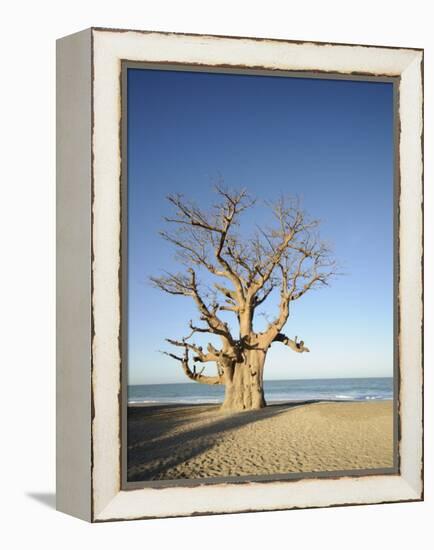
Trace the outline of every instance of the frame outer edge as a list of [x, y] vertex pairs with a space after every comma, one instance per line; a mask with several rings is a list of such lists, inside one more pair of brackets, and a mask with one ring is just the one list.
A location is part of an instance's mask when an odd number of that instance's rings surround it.
[[56, 130], [57, 138], [56, 161], [56, 320], [56, 508], [60, 511], [91, 522], [91, 251], [91, 58], [90, 54], [91, 30], [89, 29], [58, 40], [56, 46]]
[[404, 107], [400, 113], [401, 131], [400, 141], [401, 181], [400, 214], [401, 221], [400, 226], [400, 331], [399, 340], [401, 369], [400, 403], [405, 403], [401, 417], [401, 427], [400, 454], [406, 459], [401, 461], [401, 473], [418, 496], [419, 501], [423, 496], [423, 331], [423, 156], [423, 52], [415, 52], [414, 58], [402, 73], [400, 93]]
[[[421, 499], [420, 480], [415, 483], [415, 474], [420, 475], [416, 472], [419, 455], [419, 446], [420, 442], [418, 439], [418, 446], [417, 455], [409, 461], [409, 469], [412, 472], [407, 471], [406, 474], [410, 473], [410, 475], [396, 476], [398, 484], [392, 489], [391, 496], [383, 499], [381, 496], [373, 497], [369, 497], [368, 501], [362, 501], [365, 499], [361, 499], [350, 497], [345, 501], [345, 505], [356, 504], [361, 504], [385, 502], [393, 502], [417, 500]], [[122, 519], [131, 519], [143, 517], [171, 517], [178, 515], [173, 512], [164, 513], [161, 512], [148, 515], [144, 513], [142, 515], [137, 508], [134, 513], [131, 508], [127, 513], [128, 506], [126, 500], [127, 495], [123, 491], [117, 492], [115, 491], [109, 499], [104, 498], [103, 494], [98, 495], [99, 501], [94, 520], [99, 521]], [[397, 76], [407, 70], [413, 63], [417, 59], [421, 59], [420, 50], [410, 50], [400, 49], [404, 57], [398, 60], [393, 53], [393, 61], [392, 66], [386, 74]], [[94, 33], [99, 39], [99, 35], [104, 34], [106, 35], [103, 42], [104, 46], [99, 45], [99, 50], [102, 55], [100, 61], [112, 63], [112, 59], [110, 56], [114, 55], [117, 59], [117, 63], [119, 63], [120, 59], [124, 59], [126, 55], [120, 54], [118, 55], [114, 44], [115, 38], [113, 35], [113, 43], [109, 44], [107, 40], [108, 31], [101, 31], [101, 29], [94, 29]], [[99, 485], [99, 481], [103, 481], [103, 471], [97, 471], [102, 465], [106, 475], [112, 469], [112, 465], [107, 469], [103, 463], [98, 462], [98, 467], [96, 473], [99, 480], [93, 488], [93, 493], [95, 490], [98, 494], [101, 488], [105, 494], [106, 498], [118, 482], [115, 480], [105, 478], [105, 481], [109, 483], [112, 488], [108, 486]], [[107, 390], [103, 400], [102, 393], [99, 398], [102, 405], [109, 406], [107, 410], [112, 408], [114, 404], [110, 402], [115, 399], [114, 395], [107, 396]], [[416, 371], [416, 375], [412, 377], [412, 383], [416, 385], [418, 390], [420, 390], [420, 386], [417, 386], [418, 381], [421, 379], [420, 374], [420, 363], [412, 370]], [[129, 505], [132, 505], [132, 498], [139, 504], [139, 500], [144, 503], [139, 496], [140, 491], [132, 491], [130, 494], [129, 501]], [[179, 514], [180, 515], [191, 515], [209, 513], [226, 513], [223, 511], [211, 511], [207, 512], [203, 509], [196, 512], [186, 512]], [[94, 388], [97, 393], [102, 391], [102, 380], [98, 380], [98, 385], [94, 379]], [[240, 509], [232, 510], [228, 513], [259, 510], [261, 508], [255, 504], [254, 508], [242, 510]], [[343, 505], [339, 500], [330, 496], [331, 502], [328, 506]], [[172, 491], [161, 490], [161, 497], [165, 492], [167, 498]], [[119, 31], [114, 31], [110, 34], [118, 35], [116, 39], [119, 44]], [[103, 206], [97, 202], [95, 204], [95, 211], [96, 211]], [[103, 373], [102, 369], [98, 371], [98, 366], [96, 365], [97, 374], [99, 377]], [[293, 506], [289, 504], [282, 509], [287, 509], [297, 507], [297, 505]], [[105, 437], [99, 441], [106, 446], [107, 440]], [[146, 506], [151, 505], [152, 500], [151, 493], [146, 493], [151, 497]], [[414, 427], [415, 423], [414, 419], [407, 424]], [[419, 396], [417, 396], [416, 400], [413, 404], [419, 405]], [[417, 437], [420, 432], [419, 426], [416, 431], [415, 437]], [[94, 447], [99, 454], [103, 448]], [[420, 234], [417, 235], [418, 241], [418, 248], [420, 243]], [[165, 33], [155, 33], [156, 38]], [[300, 507], [310, 507], [309, 504], [304, 504]], [[421, 221], [417, 215], [417, 225]], [[277, 507], [272, 509], [279, 509], [279, 503], [275, 505]], [[123, 42], [121, 50], [126, 51], [123, 47], [125, 45]], [[350, 50], [350, 44], [344, 48]], [[338, 49], [342, 49], [342, 46], [337, 45]], [[418, 337], [415, 343], [419, 343], [419, 337]], [[418, 78], [422, 74], [418, 71]], [[419, 411], [418, 409], [417, 419], [419, 419]], [[254, 39], [246, 39], [248, 40], [254, 42]], [[123, 36], [128, 37], [128, 32]], [[103, 173], [108, 176], [108, 171]], [[372, 49], [370, 55], [374, 55]], [[419, 169], [422, 163], [417, 165]], [[419, 193], [419, 187], [415, 190]], [[118, 396], [116, 396], [116, 403], [118, 400]], [[117, 430], [117, 425], [113, 428]], [[411, 440], [415, 441], [414, 436]], [[314, 44], [309, 42], [310, 46]], [[102, 408], [100, 414], [104, 411]], [[228, 489], [229, 490], [231, 486], [229, 484]], [[101, 430], [100, 426], [97, 431]], [[98, 150], [98, 146], [97, 144], [96, 150]], [[104, 215], [108, 215], [106, 211]], [[413, 263], [411, 267], [415, 267]], [[105, 460], [109, 457], [105, 456]], [[412, 179], [413, 183], [416, 180]], [[389, 479], [386, 483], [389, 484]], [[101, 416], [99, 421], [101, 423]], [[324, 505], [318, 503], [320, 506]], [[398, 54], [395, 49], [396, 55]], [[383, 51], [382, 54], [386, 55]], [[417, 162], [420, 162], [418, 158]], [[100, 292], [100, 289], [96, 292]], [[398, 485], [400, 487], [398, 491]], [[108, 419], [111, 423], [110, 418]], [[103, 430], [105, 433], [106, 429]], [[421, 459], [423, 460], [422, 454]], [[142, 496], [145, 497], [144, 493]]]

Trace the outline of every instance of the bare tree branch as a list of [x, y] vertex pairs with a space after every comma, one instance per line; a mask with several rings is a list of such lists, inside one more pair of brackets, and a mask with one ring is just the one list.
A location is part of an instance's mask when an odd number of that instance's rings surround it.
[[212, 385], [216, 385], [224, 383], [220, 375], [214, 376], [207, 376], [202, 374], [203, 368], [200, 372], [196, 372], [195, 366], [192, 371], [189, 365], [189, 357], [188, 348], [185, 348], [184, 355], [181, 357], [169, 352], [164, 352], [162, 353], [180, 362], [182, 366], [184, 372], [188, 378], [194, 381], [203, 384]]
[[294, 351], [298, 353], [309, 352], [310, 350], [305, 346], [303, 341], [296, 342], [298, 337], [296, 335], [294, 340], [293, 340], [288, 337], [284, 334], [282, 333], [278, 333], [274, 339], [273, 342], [280, 342], [289, 347]]
[[176, 275], [168, 273], [164, 276], [160, 277], [152, 277], [151, 281], [154, 285], [167, 293], [175, 295], [191, 296], [195, 302], [201, 315], [201, 319], [207, 323], [211, 333], [219, 335], [226, 339], [230, 344], [233, 344], [233, 339], [228, 328], [227, 324], [222, 321], [216, 314], [218, 307], [208, 307], [205, 303], [199, 292], [196, 280], [196, 273], [191, 267], [188, 271], [189, 277], [180, 273]]

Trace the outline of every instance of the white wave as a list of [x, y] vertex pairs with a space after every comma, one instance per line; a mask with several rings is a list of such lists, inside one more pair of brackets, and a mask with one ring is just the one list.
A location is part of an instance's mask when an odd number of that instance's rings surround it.
[[338, 399], [355, 399], [355, 397], [354, 396], [344, 395], [337, 394], [336, 396], [335, 394], [335, 398]]

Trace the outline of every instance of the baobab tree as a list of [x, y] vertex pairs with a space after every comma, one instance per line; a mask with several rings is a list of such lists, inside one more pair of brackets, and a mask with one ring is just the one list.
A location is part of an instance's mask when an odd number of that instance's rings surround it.
[[[179, 362], [186, 376], [199, 384], [225, 385], [225, 394], [222, 409], [228, 411], [259, 409], [266, 405], [263, 392], [264, 369], [267, 353], [273, 344], [283, 344], [296, 353], [304, 353], [309, 351], [304, 342], [287, 336], [282, 331], [290, 315], [291, 304], [319, 285], [326, 285], [335, 273], [335, 264], [325, 243], [320, 240], [316, 232], [318, 221], [308, 219], [296, 200], [280, 198], [276, 203], [269, 204], [271, 227], [256, 227], [252, 236], [246, 238], [239, 233], [241, 215], [254, 207], [256, 201], [245, 190], [235, 191], [216, 186], [218, 202], [206, 211], [179, 194], [167, 196], [174, 210], [173, 216], [165, 218], [169, 229], [161, 232], [161, 236], [175, 247], [177, 260], [187, 268], [183, 272], [169, 273], [150, 279], [155, 286], [168, 294], [188, 297], [193, 300], [198, 311], [200, 323], [189, 322], [189, 334], [179, 340], [168, 337], [167, 342], [181, 352], [164, 352]], [[259, 307], [270, 297], [273, 291], [280, 293], [278, 311], [263, 332], [255, 331], [254, 319]], [[220, 344], [218, 348], [209, 342], [205, 349], [193, 341], [197, 334], [218, 336]], [[231, 312], [235, 317], [236, 331], [230, 329], [221, 312]], [[214, 375], [204, 374], [207, 363], [214, 363], [216, 368]], [[206, 286], [200, 279], [205, 272], [207, 281]]]

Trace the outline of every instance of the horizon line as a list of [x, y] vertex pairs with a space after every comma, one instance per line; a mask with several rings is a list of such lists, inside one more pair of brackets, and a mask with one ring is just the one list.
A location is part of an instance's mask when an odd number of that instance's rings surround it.
[[[329, 377], [307, 378], [300, 378], [280, 379], [282, 378], [274, 379], [267, 379], [263, 382], [272, 381], [295, 381], [318, 380], [349, 380], [378, 379], [382, 379], [389, 378], [393, 379], [394, 378], [393, 374], [388, 376], [363, 376], [341, 377]], [[127, 386], [154, 385], [177, 384], [196, 384], [201, 385], [196, 382], [187, 382], [164, 382], [142, 383], [127, 383]], [[224, 385], [223, 383], [218, 385]]]

